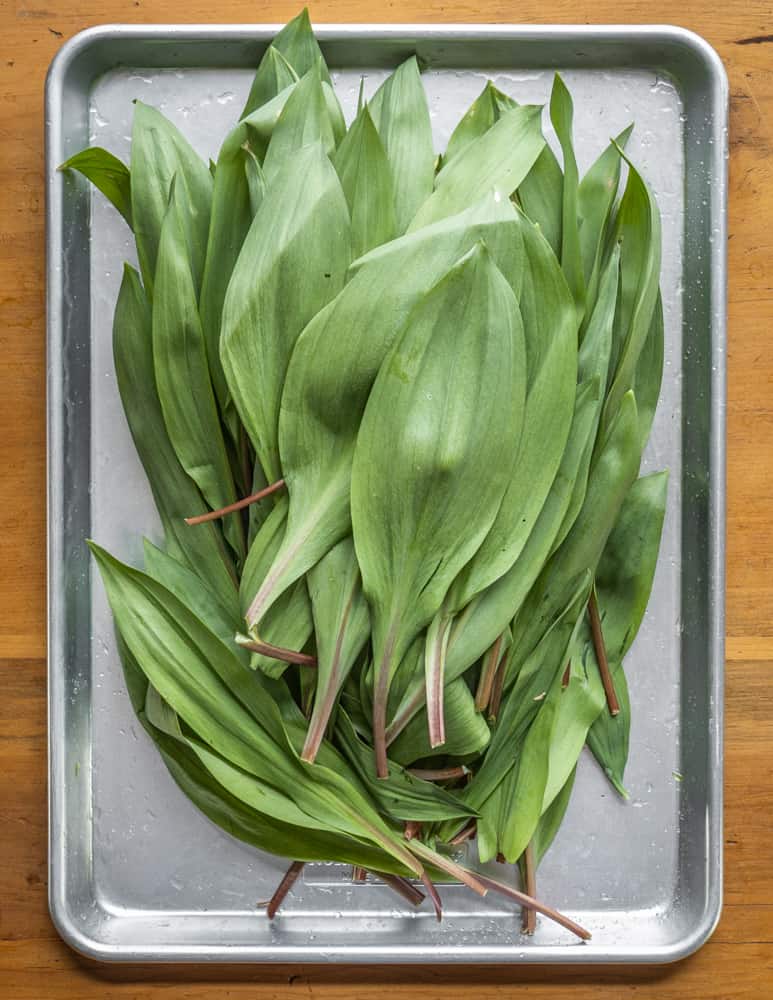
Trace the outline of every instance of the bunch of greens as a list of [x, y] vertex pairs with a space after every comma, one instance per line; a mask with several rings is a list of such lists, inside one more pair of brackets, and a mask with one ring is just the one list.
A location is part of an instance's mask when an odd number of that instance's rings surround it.
[[[93, 147], [63, 164], [86, 175], [112, 202], [135, 233], [139, 273], [127, 263], [114, 316], [114, 362], [125, 413], [163, 524], [163, 548], [146, 541], [144, 571], [123, 564], [92, 543], [113, 611], [131, 703], [178, 784], [206, 815], [239, 839], [296, 860], [268, 908], [272, 916], [304, 861], [339, 861], [378, 875], [416, 904], [421, 880], [440, 914], [436, 880], [462, 880], [475, 892], [503, 891], [525, 907], [527, 930], [539, 910], [584, 937], [587, 932], [534, 899], [535, 870], [558, 830], [571, 795], [577, 759], [586, 743], [622, 796], [631, 716], [623, 660], [640, 626], [652, 583], [664, 514], [666, 475], [638, 475], [660, 388], [663, 360], [659, 213], [646, 183], [624, 154], [629, 128], [610, 143], [582, 178], [573, 152], [571, 96], [556, 75], [549, 110], [561, 157], [543, 139], [540, 107], [519, 105], [489, 83], [462, 118], [441, 157], [434, 152], [427, 104], [415, 57], [398, 67], [347, 126], [305, 11], [278, 34], [260, 62], [245, 108], [209, 166], [158, 110], [136, 103], [130, 166]], [[474, 837], [479, 860], [520, 863], [527, 894], [466, 868], [454, 855]]]

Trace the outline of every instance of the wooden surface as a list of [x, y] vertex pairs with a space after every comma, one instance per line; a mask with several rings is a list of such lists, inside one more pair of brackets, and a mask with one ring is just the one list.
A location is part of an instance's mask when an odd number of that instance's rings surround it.
[[757, 0], [675, 4], [654, 0], [521, 0], [519, 4], [485, 0], [478, 6], [462, 0], [343, 1], [311, 5], [315, 21], [498, 22], [679, 23], [703, 34], [718, 50], [730, 75], [731, 104], [728, 461], [728, 543], [725, 862], [725, 910], [715, 937], [695, 956], [675, 966], [656, 968], [560, 969], [499, 968], [493, 969], [290, 967], [210, 968], [99, 967], [79, 959], [58, 939], [46, 912], [45, 524], [43, 83], [47, 66], [62, 42], [81, 29], [102, 22], [285, 21], [297, 11], [296, 4], [190, 0], [4, 0], [0, 7], [0, 350], [3, 361], [0, 470], [0, 609], [0, 995], [8, 1000], [163, 997], [172, 1000], [309, 996], [375, 1000], [389, 993], [414, 998], [475, 996], [479, 1000], [510, 996], [600, 998], [652, 997], [661, 1000], [722, 1000], [773, 995], [773, 584], [773, 56], [773, 5]]

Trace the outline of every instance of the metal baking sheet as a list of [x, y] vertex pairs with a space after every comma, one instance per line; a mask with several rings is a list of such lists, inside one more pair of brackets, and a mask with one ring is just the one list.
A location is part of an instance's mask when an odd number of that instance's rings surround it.
[[703, 40], [676, 27], [324, 26], [318, 32], [346, 113], [351, 117], [361, 75], [368, 95], [399, 61], [415, 51], [426, 64], [425, 80], [438, 149], [487, 77], [520, 101], [546, 101], [554, 69], [563, 71], [575, 98], [577, 155], [584, 169], [609, 137], [635, 119], [629, 150], [654, 189], [662, 210], [666, 354], [663, 393], [643, 468], [671, 470], [667, 517], [653, 597], [639, 638], [627, 661], [633, 714], [628, 804], [615, 797], [591, 758], [583, 758], [569, 815], [539, 874], [540, 895], [590, 928], [594, 939], [585, 945], [544, 920], [532, 940], [520, 935], [520, 913], [498, 899], [481, 900], [457, 886], [442, 889], [446, 918], [438, 926], [429, 906], [409, 913], [386, 888], [373, 884], [351, 886], [340, 866], [310, 865], [273, 924], [255, 907], [272, 892], [287, 862], [257, 853], [211, 825], [180, 793], [133, 716], [123, 685], [108, 608], [83, 540], [90, 536], [128, 560], [140, 560], [140, 534], [159, 536], [159, 526], [119, 403], [111, 356], [111, 319], [123, 260], [134, 256], [130, 235], [113, 209], [82, 181], [56, 173], [57, 164], [90, 142], [127, 156], [133, 98], [149, 101], [181, 127], [203, 156], [213, 156], [246, 97], [251, 74], [275, 27], [102, 27], [85, 31], [62, 47], [47, 82], [49, 523], [50, 905], [57, 929], [74, 948], [97, 959], [349, 962], [658, 962], [680, 958], [700, 946], [715, 926], [721, 906], [722, 712], [724, 553], [724, 401], [727, 84], [720, 60]]

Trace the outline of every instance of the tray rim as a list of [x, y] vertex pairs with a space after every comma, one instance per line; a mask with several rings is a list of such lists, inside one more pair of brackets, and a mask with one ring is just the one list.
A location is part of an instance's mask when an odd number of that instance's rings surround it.
[[716, 50], [699, 34], [678, 26], [661, 24], [623, 25], [456, 23], [317, 23], [314, 30], [320, 41], [390, 40], [425, 41], [547, 40], [563, 43], [581, 40], [679, 44], [698, 59], [709, 76], [716, 114], [712, 163], [717, 179], [708, 210], [719, 234], [711, 250], [712, 299], [714, 308], [711, 324], [711, 422], [709, 431], [708, 578], [706, 588], [710, 627], [707, 637], [709, 763], [711, 776], [706, 805], [709, 850], [706, 859], [707, 904], [699, 920], [674, 942], [664, 945], [613, 948], [602, 954], [576, 948], [533, 947], [448, 950], [418, 946], [327, 946], [324, 958], [307, 946], [170, 945], [156, 950], [124, 943], [114, 945], [86, 934], [76, 923], [67, 901], [65, 865], [58, 866], [55, 846], [60, 829], [59, 799], [64, 797], [63, 764], [59, 750], [63, 744], [61, 608], [55, 583], [59, 566], [61, 489], [54, 475], [61, 458], [53, 416], [61, 407], [61, 379], [52, 362], [61, 339], [61, 316], [58, 308], [62, 287], [61, 188], [56, 182], [62, 137], [61, 122], [62, 90], [66, 74], [91, 46], [107, 40], [170, 40], [186, 42], [269, 41], [283, 25], [278, 23], [242, 24], [141, 24], [109, 23], [86, 28], [67, 40], [51, 61], [45, 83], [47, 434], [48, 806], [48, 910], [57, 932], [72, 949], [91, 960], [115, 962], [147, 961], [330, 962], [424, 963], [429, 961], [445, 963], [564, 964], [668, 963], [683, 959], [698, 950], [711, 937], [721, 917], [723, 890], [722, 828], [723, 824], [723, 717], [725, 618], [725, 509], [727, 282], [727, 192], [729, 89], [726, 71]]

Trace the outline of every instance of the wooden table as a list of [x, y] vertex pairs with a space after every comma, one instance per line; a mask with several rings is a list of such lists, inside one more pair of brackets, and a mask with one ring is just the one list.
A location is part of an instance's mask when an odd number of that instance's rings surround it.
[[730, 76], [731, 108], [728, 459], [728, 544], [725, 863], [725, 912], [715, 936], [697, 955], [673, 967], [600, 969], [464, 968], [250, 967], [101, 967], [81, 960], [59, 940], [48, 918], [46, 899], [45, 519], [43, 82], [48, 63], [64, 40], [86, 26], [108, 22], [285, 21], [297, 11], [297, 0], [263, 6], [236, 1], [172, 0], [15, 0], [0, 7], [0, 354], [3, 358], [0, 562], [0, 669], [0, 996], [15, 1000], [166, 997], [172, 998], [325, 996], [365, 1000], [382, 997], [386, 988], [405, 997], [461, 997], [472, 992], [479, 1000], [514, 995], [718, 1000], [773, 994], [773, 658], [773, 5], [755, 0], [729, 0], [717, 4], [634, 0], [522, 0], [519, 4], [488, 0], [477, 6], [463, 0], [393, 0], [371, 3], [343, 0], [312, 5], [315, 21], [494, 22], [680, 23], [704, 35], [720, 52]]

